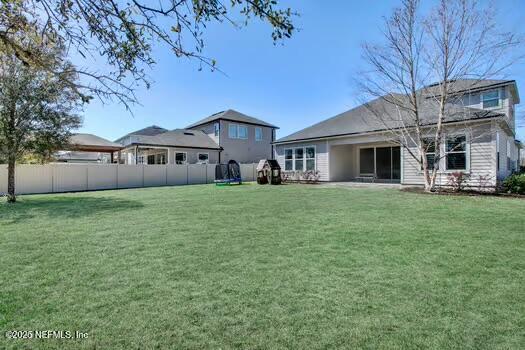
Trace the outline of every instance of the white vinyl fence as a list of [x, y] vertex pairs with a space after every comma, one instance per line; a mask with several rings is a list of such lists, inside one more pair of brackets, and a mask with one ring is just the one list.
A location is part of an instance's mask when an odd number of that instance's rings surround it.
[[[55, 163], [43, 165], [17, 165], [15, 174], [16, 194], [51, 193], [111, 189], [181, 185], [213, 183], [215, 178], [215, 164], [160, 165], [128, 165], [106, 164], [92, 164]], [[256, 177], [256, 164], [240, 164], [242, 181], [254, 181]], [[7, 193], [7, 165], [1, 164], [0, 169], [0, 193]]]

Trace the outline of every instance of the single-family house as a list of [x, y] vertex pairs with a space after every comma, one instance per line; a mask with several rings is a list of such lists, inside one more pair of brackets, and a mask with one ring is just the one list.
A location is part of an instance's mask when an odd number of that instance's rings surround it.
[[201, 130], [209, 136], [222, 148], [221, 157], [221, 162], [227, 162], [232, 159], [242, 163], [257, 163], [262, 159], [272, 158], [272, 144], [275, 140], [275, 133], [278, 127], [259, 119], [244, 114], [231, 109], [212, 115], [186, 127], [188, 129], [197, 130]]
[[[276, 158], [285, 172], [314, 170], [319, 172], [322, 181], [356, 181], [395, 182], [407, 185], [422, 185], [424, 181], [421, 165], [409, 153], [417, 154], [416, 144], [409, 144], [407, 148], [401, 147], [392, 130], [396, 124], [390, 125], [387, 118], [382, 119], [377, 112], [383, 110], [385, 114], [396, 115], [389, 122], [398, 124], [403, 118], [403, 111], [392, 111], [393, 105], [382, 97], [274, 141]], [[450, 173], [461, 171], [469, 175], [469, 184], [473, 186], [493, 186], [518, 168], [520, 144], [515, 140], [515, 105], [520, 102], [517, 86], [514, 80], [453, 81], [454, 92], [458, 97], [456, 102], [447, 105], [447, 117], [444, 123], [444, 135], [440, 150], [442, 156], [438, 162], [438, 185], [448, 184]], [[426, 97], [419, 107], [423, 123], [431, 138], [438, 110], [435, 103], [436, 85], [424, 88]], [[427, 158], [432, 161], [433, 154], [429, 151]], [[410, 125], [406, 123], [401, 125], [410, 129]]]
[[155, 125], [132, 132], [114, 141], [124, 146], [121, 152], [121, 162], [128, 164], [176, 164], [215, 163], [226, 162], [232, 159], [240, 163], [254, 163], [264, 158], [270, 158], [272, 154], [272, 143], [275, 139], [275, 131], [277, 127], [263, 121], [230, 109], [215, 114], [190, 125], [184, 129], [169, 130]]

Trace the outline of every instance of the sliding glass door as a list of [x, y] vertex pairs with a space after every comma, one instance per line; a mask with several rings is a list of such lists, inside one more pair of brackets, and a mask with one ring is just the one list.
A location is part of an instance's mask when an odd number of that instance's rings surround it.
[[361, 148], [359, 153], [360, 157], [360, 176], [368, 176], [373, 175], [376, 179], [383, 180], [400, 180], [400, 147], [371, 147], [369, 148]]

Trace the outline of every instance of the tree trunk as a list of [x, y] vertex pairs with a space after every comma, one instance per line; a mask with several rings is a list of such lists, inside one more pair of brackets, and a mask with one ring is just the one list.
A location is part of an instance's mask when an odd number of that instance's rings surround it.
[[9, 157], [8, 162], [8, 192], [7, 201], [11, 203], [12, 203], [16, 202], [15, 189], [15, 171], [16, 159], [12, 157]]

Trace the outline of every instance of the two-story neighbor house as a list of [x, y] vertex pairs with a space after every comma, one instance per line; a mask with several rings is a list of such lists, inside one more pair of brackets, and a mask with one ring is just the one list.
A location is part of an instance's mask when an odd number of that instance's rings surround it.
[[[407, 185], [420, 185], [424, 183], [423, 173], [419, 164], [409, 153], [417, 154], [416, 148], [404, 148], [393, 138], [393, 134], [385, 131], [386, 127], [371, 111], [370, 105], [387, 110], [393, 106], [380, 98], [363, 105], [279, 139], [275, 143], [275, 157], [285, 171], [299, 171], [314, 170], [319, 172], [322, 181], [343, 181], [362, 180], [396, 182]], [[453, 111], [445, 121], [444, 138], [439, 150], [444, 157], [439, 160], [438, 184], [447, 185], [449, 173], [461, 171], [470, 175], [469, 185], [474, 186], [493, 186], [517, 169], [519, 161], [519, 151], [520, 145], [515, 138], [515, 105], [520, 102], [517, 86], [515, 80], [489, 80], [479, 81], [463, 80], [453, 82], [456, 94], [463, 97], [446, 108]], [[429, 130], [435, 126], [437, 111], [435, 104], [423, 103], [419, 108]], [[431, 92], [433, 86], [424, 88]]]
[[168, 130], [158, 126], [152, 126], [132, 132], [114, 141], [124, 146], [121, 152], [121, 162], [128, 164], [185, 164], [226, 162], [232, 159], [240, 163], [254, 163], [264, 158], [270, 158], [272, 154], [272, 143], [275, 139], [275, 126], [260, 120], [230, 109], [226, 111], [217, 113], [191, 125], [184, 129]]
[[208, 135], [223, 149], [221, 153], [221, 162], [227, 162], [232, 159], [242, 163], [252, 163], [257, 162], [262, 159], [268, 159], [272, 158], [272, 144], [275, 140], [275, 132], [278, 127], [256, 118], [251, 117], [230, 109], [225, 111], [217, 113], [201, 120], [188, 126], [187, 129], [200, 130]]

